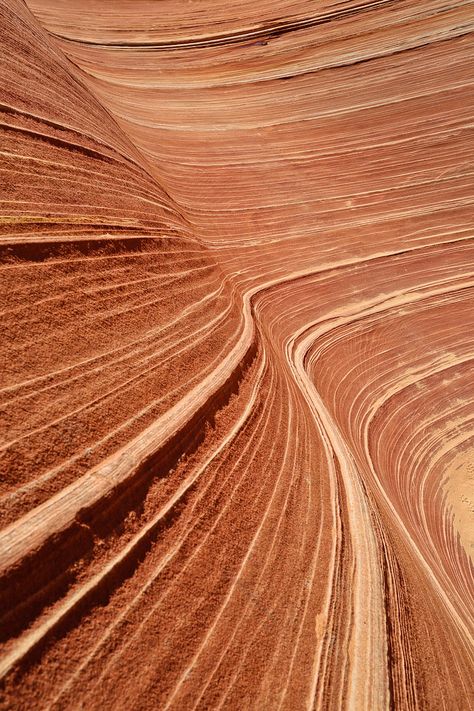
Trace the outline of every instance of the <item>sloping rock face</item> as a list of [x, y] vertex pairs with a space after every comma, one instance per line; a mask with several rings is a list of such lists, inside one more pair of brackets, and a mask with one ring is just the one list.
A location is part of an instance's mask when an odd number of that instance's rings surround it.
[[10, 709], [468, 709], [474, 697], [473, 630], [474, 395], [473, 90], [474, 15], [472, 2], [417, 1], [331, 2], [114, 1], [6, 0], [0, 6], [2, 51], [0, 253], [2, 327], [0, 574], [2, 707]]

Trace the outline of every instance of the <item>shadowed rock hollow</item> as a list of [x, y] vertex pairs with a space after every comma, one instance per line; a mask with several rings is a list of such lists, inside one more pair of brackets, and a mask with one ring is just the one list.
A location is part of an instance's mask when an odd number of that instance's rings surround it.
[[433, 709], [466, 710], [473, 700], [474, 349], [473, 134], [474, 5], [471, 1], [277, 2], [37, 0], [0, 2], [1, 94], [0, 282], [1, 296], [0, 586], [2, 708], [15, 709]]

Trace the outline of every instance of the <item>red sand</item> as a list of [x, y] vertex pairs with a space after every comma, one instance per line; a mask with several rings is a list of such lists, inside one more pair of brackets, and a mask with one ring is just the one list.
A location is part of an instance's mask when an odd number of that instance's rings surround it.
[[1, 292], [0, 489], [1, 709], [62, 709], [469, 709], [474, 697], [473, 584], [474, 302], [472, 71], [474, 17], [470, 1], [447, 4], [439, 0], [363, 2], [198, 2], [7, 0], [0, 5], [2, 67], [1, 118], [0, 288]]

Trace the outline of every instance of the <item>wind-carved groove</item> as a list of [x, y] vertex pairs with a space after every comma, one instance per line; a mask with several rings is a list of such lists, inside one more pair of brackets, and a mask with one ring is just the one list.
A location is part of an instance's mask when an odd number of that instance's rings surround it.
[[319, 683], [322, 688], [323, 707], [338, 709], [339, 699], [344, 699], [347, 695], [349, 664], [347, 656], [347, 643], [341, 642], [351, 629], [352, 601], [344, 594], [352, 586], [353, 565], [350, 535], [347, 523], [347, 509], [348, 505], [339, 463], [337, 457], [333, 453], [333, 462], [336, 474], [336, 493], [340, 515], [338, 523], [339, 525], [335, 563], [335, 575], [331, 592], [331, 621], [328, 625], [324, 637], [324, 653], [328, 660], [328, 670]]
[[[149, 243], [149, 236], [133, 235], [135, 236], [118, 236], [113, 240], [100, 237], [91, 240], [85, 238], [74, 241], [64, 239], [62, 243], [44, 241], [39, 244], [33, 240], [14, 244], [10, 243], [0, 244], [0, 264], [4, 264], [24, 262], [33, 262], [44, 263], [55, 258], [68, 256], [72, 258], [80, 256], [86, 257], [96, 252], [104, 258], [114, 255], [125, 255], [132, 250], [139, 252]], [[158, 249], [166, 244], [166, 239], [153, 238], [153, 242]], [[119, 232], [128, 228], [113, 228]]]
[[[242, 358], [228, 377], [208, 399], [171, 438], [134, 468], [133, 474], [118, 486], [110, 490], [105, 498], [97, 501], [91, 506], [80, 510], [68, 527], [52, 537], [0, 577], [0, 608], [5, 611], [0, 621], [3, 641], [17, 634], [40, 614], [42, 610], [66, 594], [76, 577], [70, 570], [78, 559], [90, 557], [96, 540], [106, 541], [116, 531], [129, 513], [141, 511], [150, 486], [159, 479], [165, 479], [182, 459], [190, 457], [203, 442], [207, 426], [213, 428], [216, 414], [227, 406], [232, 396], [238, 394], [241, 382], [257, 356], [258, 348], [256, 341], [252, 341]], [[159, 534], [161, 529], [171, 525], [183, 502], [181, 498], [156, 525], [147, 530], [146, 534], [108, 574], [66, 613], [41, 641], [40, 649], [47, 643], [49, 636], [55, 634], [66, 625], [74, 623], [91, 603], [97, 604], [128, 576]]]
[[[372, 11], [381, 5], [386, 6], [396, 3], [396, 0], [379, 0], [359, 5], [354, 8], [344, 9], [313, 17], [303, 18], [292, 22], [277, 19], [262, 27], [240, 30], [234, 33], [216, 35], [203, 39], [186, 39], [181, 41], [167, 42], [142, 42], [138, 43], [117, 41], [104, 43], [87, 40], [80, 40], [81, 44], [103, 46], [108, 46], [120, 49], [128, 49], [136, 47], [150, 48], [155, 50], [199, 48], [228, 45], [244, 41], [261, 39], [270, 40], [304, 29], [312, 28]], [[78, 40], [55, 32], [57, 37], [73, 42]]]

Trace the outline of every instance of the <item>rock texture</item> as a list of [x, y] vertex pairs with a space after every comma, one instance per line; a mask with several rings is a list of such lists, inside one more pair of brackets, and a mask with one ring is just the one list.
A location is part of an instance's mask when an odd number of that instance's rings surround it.
[[4, 0], [0, 4], [2, 68], [1, 119], [0, 275], [2, 316], [0, 589], [2, 624], [2, 707], [10, 709], [469, 709], [474, 697], [473, 635], [474, 375], [473, 109], [474, 3], [421, 0], [251, 2], [104, 0]]

